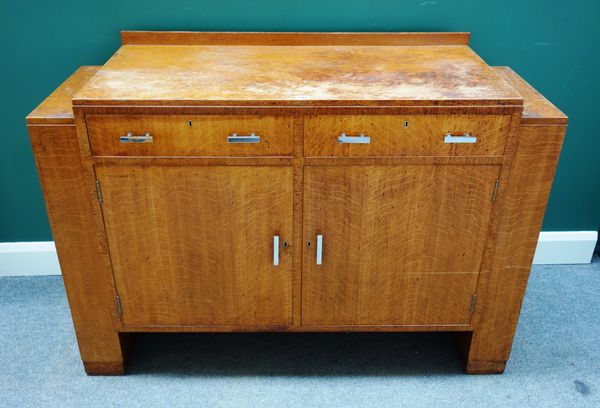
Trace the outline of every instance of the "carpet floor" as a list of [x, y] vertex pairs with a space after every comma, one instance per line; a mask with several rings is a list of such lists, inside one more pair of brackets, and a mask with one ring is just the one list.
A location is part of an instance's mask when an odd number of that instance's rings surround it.
[[87, 377], [80, 362], [61, 277], [0, 277], [0, 407], [376, 407], [600, 407], [600, 262], [578, 266], [537, 266], [533, 268], [510, 360], [504, 375], [469, 376], [464, 374], [452, 336], [444, 333], [308, 334], [140, 334], [137, 339], [126, 377]]

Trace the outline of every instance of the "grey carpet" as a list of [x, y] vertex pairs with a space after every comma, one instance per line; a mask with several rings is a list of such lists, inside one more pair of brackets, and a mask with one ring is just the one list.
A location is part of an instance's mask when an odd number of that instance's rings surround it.
[[24, 277], [0, 278], [0, 407], [173, 407], [186, 406], [205, 407], [594, 407], [600, 407], [600, 262], [581, 266], [535, 266], [532, 272], [510, 361], [504, 375], [465, 376], [451, 335], [442, 333], [342, 334], [140, 334], [128, 368], [128, 375], [123, 377], [87, 377], [82, 369], [60, 277]]

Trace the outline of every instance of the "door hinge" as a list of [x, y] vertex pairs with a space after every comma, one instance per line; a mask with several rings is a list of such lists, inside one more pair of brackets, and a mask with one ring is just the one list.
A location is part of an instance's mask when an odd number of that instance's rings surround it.
[[494, 188], [492, 196], [492, 203], [495, 203], [497, 195], [497, 192], [499, 187], [499, 183], [500, 183], [499, 179], [496, 179]]
[[470, 313], [473, 314], [475, 310], [477, 302], [477, 294], [473, 294], [469, 309]]
[[98, 200], [100, 205], [102, 205], [103, 202], [101, 189], [99, 180], [96, 180], [96, 189]]
[[116, 295], [116, 298], [115, 298], [118, 315], [121, 316], [122, 314], [122, 306], [121, 301], [119, 295]]

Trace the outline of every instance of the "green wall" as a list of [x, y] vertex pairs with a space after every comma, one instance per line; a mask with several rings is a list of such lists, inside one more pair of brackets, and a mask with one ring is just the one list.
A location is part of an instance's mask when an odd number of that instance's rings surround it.
[[0, 105], [0, 242], [50, 240], [51, 236], [26, 130], [24, 117], [80, 65], [101, 65], [119, 47], [119, 30], [335, 31], [471, 31], [471, 45], [490, 65], [509, 65], [570, 116], [570, 124], [544, 224], [544, 230], [597, 230], [600, 225], [600, 115], [598, 96], [600, 92], [600, 2], [592, 0], [572, 1], [475, 0], [355, 1], [348, 0], [206, 1], [176, 0], [163, 1], [141, 0], [123, 2], [115, 0], [89, 1], [36, 1], [0, 0]]

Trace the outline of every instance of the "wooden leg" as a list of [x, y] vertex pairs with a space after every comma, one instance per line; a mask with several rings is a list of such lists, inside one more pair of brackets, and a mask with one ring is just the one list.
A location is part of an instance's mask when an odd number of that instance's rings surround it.
[[513, 172], [510, 183], [500, 188], [496, 205], [502, 219], [494, 228], [496, 232], [493, 252], [490, 250], [482, 266], [475, 314], [472, 320], [473, 331], [462, 341], [466, 359], [466, 372], [474, 374], [502, 373], [509, 357], [520, 311], [551, 185], [565, 130], [565, 126], [547, 126], [527, 125], [521, 127], [517, 142], [516, 151], [509, 171]]
[[482, 347], [484, 340], [479, 337], [477, 333], [473, 333], [469, 336], [465, 357], [465, 372], [468, 374], [501, 374], [504, 372], [509, 355], [512, 343], [512, 335], [508, 344], [498, 344], [492, 345], [488, 344], [484, 347]]
[[99, 204], [95, 191], [95, 181], [91, 164], [82, 162], [75, 126], [30, 126], [29, 130], [41, 184], [55, 241], [65, 287], [81, 355], [86, 372], [93, 375], [115, 375], [124, 373], [124, 355], [129, 336], [120, 335], [118, 331], [120, 320], [115, 300], [116, 295], [108, 251]]
[[119, 362], [89, 362], [83, 361], [84, 368], [86, 373], [91, 376], [115, 376], [124, 374], [124, 365], [123, 361]]
[[104, 341], [102, 343], [91, 341], [83, 341], [79, 340], [79, 346], [85, 372], [89, 375], [123, 375], [125, 371], [126, 357], [133, 343], [133, 333], [124, 333], [112, 332], [103, 334]]
[[[507, 363], [508, 355], [497, 349], [499, 353], [494, 357], [490, 358], [489, 349], [488, 350], [488, 354], [484, 355], [477, 354], [478, 350], [477, 344], [478, 338], [473, 332], [456, 332], [455, 336], [459, 350], [463, 357], [465, 362], [465, 372], [468, 374], [502, 374], [504, 371]], [[508, 345], [508, 350], [510, 350], [510, 345]], [[475, 344], [473, 341], [475, 338]]]
[[465, 370], [467, 374], [501, 374], [505, 371], [506, 361], [472, 361], [468, 360]]

